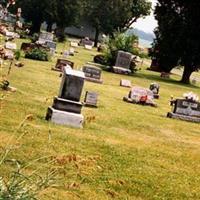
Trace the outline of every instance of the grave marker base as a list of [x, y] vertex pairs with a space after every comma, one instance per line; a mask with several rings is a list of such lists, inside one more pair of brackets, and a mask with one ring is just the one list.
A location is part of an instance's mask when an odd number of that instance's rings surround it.
[[168, 118], [170, 118], [182, 120], [191, 122], [200, 123], [200, 118], [196, 117], [189, 116], [177, 114], [175, 113], [169, 112], [167, 115]]
[[51, 107], [49, 107], [47, 111], [46, 120], [47, 120], [59, 125], [70, 126], [76, 128], [82, 128], [83, 126], [84, 118], [82, 114], [77, 114], [63, 111], [57, 110]]
[[103, 80], [96, 79], [87, 77], [86, 76], [85, 80], [91, 82], [102, 84], [103, 84]]

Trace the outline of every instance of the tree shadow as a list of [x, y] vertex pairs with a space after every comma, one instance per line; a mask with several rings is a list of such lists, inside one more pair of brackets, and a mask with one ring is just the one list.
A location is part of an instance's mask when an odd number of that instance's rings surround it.
[[180, 86], [182, 86], [192, 89], [199, 89], [199, 86], [196, 86], [194, 85], [181, 83], [179, 80], [175, 80], [171, 78], [161, 78], [159, 73], [158, 75], [155, 74], [146, 74], [140, 73], [136, 73], [131, 76], [135, 77], [142, 78], [154, 81], [157, 81], [165, 83], [172, 84]]

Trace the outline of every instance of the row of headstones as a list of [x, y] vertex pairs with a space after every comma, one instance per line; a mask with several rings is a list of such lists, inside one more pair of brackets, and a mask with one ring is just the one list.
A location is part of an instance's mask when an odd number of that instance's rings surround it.
[[[54, 102], [53, 106], [48, 109], [47, 119], [51, 119], [55, 123], [63, 124], [65, 123], [77, 127], [82, 127], [83, 116], [81, 114], [82, 103], [80, 103], [81, 92], [83, 87], [83, 83], [84, 83], [83, 79], [89, 81], [102, 84], [103, 82], [101, 77], [102, 71], [98, 68], [93, 66], [87, 65], [83, 66], [82, 71], [77, 71], [73, 70], [74, 66], [74, 63], [68, 60], [62, 59], [58, 59], [55, 68], [52, 69], [64, 73], [63, 78], [59, 95], [54, 98]], [[84, 103], [85, 106], [90, 106], [97, 107], [98, 95], [96, 92], [87, 91], [85, 96]], [[153, 92], [151, 91], [152, 97], [154, 93], [158, 98], [159, 89], [159, 85], [153, 84], [150, 88]], [[125, 87], [130, 86], [131, 88], [131, 83], [127, 80], [121, 80], [120, 85]], [[138, 89], [137, 91], [139, 91], [138, 95], [140, 95], [141, 89]], [[135, 92], [137, 90], [134, 89], [132, 92]], [[63, 96], [62, 94], [69, 94]], [[60, 91], [64, 91], [64, 93], [62, 92]], [[73, 97], [78, 96], [75, 98]], [[144, 90], [141, 91], [144, 92]]]
[[[82, 91], [85, 79], [97, 83], [102, 83], [101, 74], [101, 70], [97, 68], [90, 66], [84, 66], [82, 71], [77, 71], [67, 67], [63, 67], [63, 77], [60, 90], [58, 97], [55, 96], [53, 106], [48, 108], [48, 111], [46, 119], [54, 122], [58, 124], [62, 124], [77, 127], [82, 127], [83, 122], [84, 118], [81, 113], [81, 109], [83, 105], [80, 101]], [[191, 121], [200, 122], [200, 103], [192, 101], [189, 99], [178, 99], [173, 102], [174, 108], [172, 112], [168, 113], [168, 117], [177, 118]], [[128, 97], [124, 97], [124, 100], [131, 103], [139, 103], [144, 105], [148, 105], [155, 106], [155, 105], [152, 99], [159, 97], [159, 84], [150, 84], [150, 90], [144, 88], [138, 87], [133, 87], [129, 93]], [[98, 94], [94, 92], [87, 91], [84, 101], [86, 105], [93, 106], [97, 106], [97, 102]], [[126, 80], [121, 80], [120, 85], [127, 87], [127, 86], [131, 87], [130, 81]]]

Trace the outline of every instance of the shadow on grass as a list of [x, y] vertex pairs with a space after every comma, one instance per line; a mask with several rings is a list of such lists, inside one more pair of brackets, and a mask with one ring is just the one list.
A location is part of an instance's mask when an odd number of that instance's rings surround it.
[[150, 80], [155, 81], [157, 81], [165, 83], [174, 84], [180, 86], [182, 86], [193, 89], [199, 89], [199, 87], [194, 85], [181, 83], [180, 81], [169, 78], [170, 79], [166, 78], [167, 79], [161, 78], [159, 75], [161, 74], [155, 75], [157, 74], [145, 74], [141, 72], [139, 73], [136, 72], [136, 73], [131, 76], [136, 77]]
[[[196, 86], [194, 85], [181, 83], [179, 80], [175, 80], [170, 78], [166, 78], [166, 79], [160, 77], [160, 73], [156, 74], [148, 74], [142, 73], [141, 71], [130, 75], [123, 75], [129, 77], [129, 76], [131, 77], [135, 77], [149, 80], [162, 82], [165, 83], [173, 84], [175, 85], [182, 86], [193, 89], [199, 89], [199, 86]], [[113, 73], [113, 74], [115, 73], [111, 72], [109, 67], [104, 65], [93, 63], [95, 64], [99, 67], [104, 71], [111, 73]], [[157, 72], [153, 72], [151, 73], [155, 73]], [[148, 72], [150, 72], [149, 70]]]

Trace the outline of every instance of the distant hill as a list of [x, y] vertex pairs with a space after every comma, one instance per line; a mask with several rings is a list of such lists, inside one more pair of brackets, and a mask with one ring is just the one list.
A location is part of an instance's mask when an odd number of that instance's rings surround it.
[[132, 35], [133, 34], [137, 36], [138, 36], [139, 39], [145, 40], [150, 42], [154, 42], [153, 41], [155, 37], [156, 36], [152, 33], [147, 33], [143, 31], [138, 29], [132, 28], [133, 29], [129, 29], [127, 32], [128, 35]]

